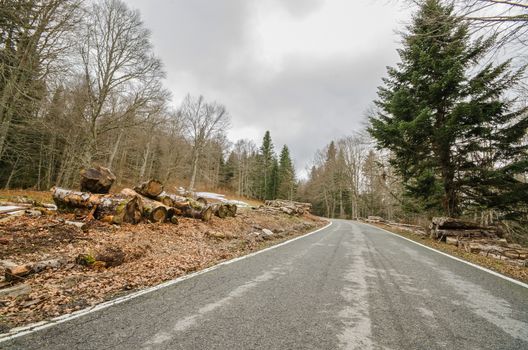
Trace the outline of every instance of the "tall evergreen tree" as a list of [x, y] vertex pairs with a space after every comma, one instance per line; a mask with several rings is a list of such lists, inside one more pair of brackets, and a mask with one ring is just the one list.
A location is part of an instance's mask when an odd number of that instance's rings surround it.
[[[427, 0], [421, 6], [403, 38], [403, 48], [398, 51], [401, 61], [396, 68], [389, 68], [384, 86], [379, 88], [377, 104], [380, 113], [370, 119], [371, 125], [368, 132], [376, 139], [379, 147], [389, 149], [393, 155], [393, 164], [405, 182], [408, 194], [424, 200], [429, 207], [436, 206], [450, 216], [459, 216], [465, 204], [476, 203], [509, 211], [521, 203], [528, 203], [528, 185], [517, 180], [516, 175], [528, 171], [527, 149], [520, 142], [528, 127], [528, 118], [525, 110], [512, 110], [512, 102], [504, 98], [504, 93], [518, 81], [521, 71], [511, 71], [509, 61], [498, 65], [488, 64], [484, 66], [479, 64], [492, 47], [494, 40], [481, 38], [471, 41], [467, 25], [454, 15], [452, 6], [444, 5], [438, 0]], [[429, 201], [439, 196], [442, 201]]]
[[263, 140], [260, 150], [258, 166], [260, 175], [259, 197], [262, 199], [272, 199], [273, 197], [272, 189], [274, 188], [272, 181], [272, 173], [274, 162], [275, 157], [274, 148], [271, 137], [269, 131], [266, 131]]
[[284, 145], [281, 151], [278, 170], [279, 170], [278, 179], [279, 184], [278, 188], [278, 192], [277, 196], [280, 198], [292, 200], [295, 194], [296, 188], [295, 169], [292, 161], [290, 155], [288, 147]]
[[270, 177], [268, 182], [267, 195], [266, 199], [276, 199], [278, 195], [279, 183], [280, 183], [279, 172], [279, 164], [277, 158], [274, 156], [272, 160], [272, 165], [270, 173]]

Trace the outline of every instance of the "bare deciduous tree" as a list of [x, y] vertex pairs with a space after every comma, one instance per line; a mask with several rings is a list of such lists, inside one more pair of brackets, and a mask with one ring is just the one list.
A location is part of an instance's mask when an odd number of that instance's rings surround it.
[[195, 97], [187, 95], [182, 104], [180, 109], [180, 113], [183, 119], [187, 136], [192, 145], [191, 176], [189, 187], [190, 191], [194, 190], [200, 158], [203, 154], [205, 147], [209, 141], [225, 132], [230, 122], [230, 118], [225, 106], [215, 102], [211, 103], [206, 102], [203, 96]]
[[88, 130], [88, 144], [86, 148], [84, 163], [89, 165], [94, 156], [99, 156], [97, 144], [99, 134], [137, 124], [152, 115], [153, 110], [160, 109], [167, 97], [160, 80], [164, 75], [160, 60], [153, 55], [150, 39], [150, 32], [144, 27], [138, 11], [130, 10], [122, 0], [103, 0], [93, 4], [84, 24], [84, 38], [80, 50], [89, 101], [89, 108], [86, 114]]

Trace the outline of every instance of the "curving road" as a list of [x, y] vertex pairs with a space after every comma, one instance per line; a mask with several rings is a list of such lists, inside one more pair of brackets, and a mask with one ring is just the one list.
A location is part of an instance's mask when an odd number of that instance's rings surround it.
[[21, 337], [0, 342], [0, 349], [401, 349], [528, 349], [528, 289], [375, 228], [354, 222], [335, 220], [330, 227], [292, 242], [113, 306]]

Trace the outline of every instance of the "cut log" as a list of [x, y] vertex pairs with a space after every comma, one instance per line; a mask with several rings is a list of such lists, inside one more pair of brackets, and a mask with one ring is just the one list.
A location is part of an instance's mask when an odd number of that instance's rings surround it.
[[141, 184], [135, 187], [134, 188], [135, 191], [140, 194], [151, 199], [156, 199], [163, 191], [163, 185], [160, 181], [152, 179], [151, 180], [144, 182]]
[[142, 211], [141, 200], [138, 198], [130, 198], [126, 196], [112, 195], [93, 194], [86, 192], [80, 192], [54, 187], [52, 190], [52, 196], [60, 211], [71, 212], [78, 208], [88, 212], [92, 211], [95, 218], [101, 220], [105, 218], [105, 221], [118, 224], [123, 222], [128, 223], [139, 223]]
[[181, 215], [187, 217], [198, 219], [205, 221], [209, 221], [214, 214], [215, 216], [215, 206], [205, 206], [201, 203], [191, 198], [184, 197], [164, 192], [158, 196], [157, 200], [170, 207], [174, 208], [178, 210], [177, 215]]
[[237, 212], [237, 208], [238, 208], [236, 204], [226, 204], [227, 209], [228, 213], [227, 217], [235, 217]]
[[204, 206], [208, 205], [208, 202], [206, 198], [202, 197], [198, 197], [196, 200], [196, 201]]
[[80, 175], [80, 183], [82, 192], [88, 192], [100, 194], [107, 194], [112, 186], [116, 179], [115, 175], [109, 169], [104, 167], [98, 166], [99, 167], [85, 169], [81, 170]]
[[71, 211], [72, 208], [77, 208], [90, 209], [96, 207], [100, 201], [101, 195], [85, 192], [81, 192], [69, 190], [57, 187], [53, 187], [51, 190], [53, 199], [57, 206], [59, 210], [67, 211]]
[[265, 201], [265, 206], [276, 208], [290, 215], [303, 215], [305, 212], [308, 213], [311, 211], [311, 203], [305, 203], [285, 200], [277, 199], [275, 200], [269, 200]]
[[228, 209], [226, 205], [220, 204], [214, 204], [213, 206], [212, 204], [213, 211], [216, 216], [223, 219], [227, 217], [228, 215]]
[[21, 280], [26, 276], [32, 273], [32, 270], [30, 265], [18, 265], [16, 266], [12, 266], [6, 267], [5, 272], [5, 280], [10, 282], [13, 281], [17, 281]]
[[140, 198], [142, 205], [142, 215], [150, 221], [153, 222], [164, 222], [168, 221], [174, 223], [178, 221], [171, 219], [180, 212], [178, 209], [168, 206], [161, 202], [142, 196], [135, 191], [128, 188], [126, 188], [121, 191], [121, 194], [130, 197], [135, 197]]
[[50, 259], [52, 260], [48, 260], [40, 261], [31, 265], [31, 273], [38, 273], [47, 269], [54, 269], [59, 268], [65, 264], [65, 260], [54, 259]]
[[478, 229], [482, 227], [477, 223], [453, 218], [445, 217], [435, 217], [431, 219], [433, 224], [436, 228], [443, 229]]
[[0, 209], [0, 214], [7, 214], [18, 211], [23, 210], [25, 210], [25, 207], [19, 207], [11, 206], [9, 207], [5, 207], [4, 209]]
[[115, 195], [113, 196], [105, 196], [101, 198], [94, 213], [94, 217], [101, 220], [101, 219], [106, 218], [104, 221], [117, 224], [126, 223], [136, 224], [140, 222], [142, 217], [144, 203], [138, 195], [130, 197], [122, 195]]
[[457, 237], [453, 237], [449, 236], [450, 237], [446, 237], [446, 243], [450, 245], [453, 245], [458, 246], [458, 241], [459, 241]]

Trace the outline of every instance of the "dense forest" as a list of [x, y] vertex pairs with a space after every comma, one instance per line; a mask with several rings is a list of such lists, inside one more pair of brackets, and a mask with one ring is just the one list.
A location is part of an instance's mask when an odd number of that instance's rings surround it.
[[164, 72], [162, 63], [153, 51], [149, 32], [142, 22], [139, 12], [131, 9], [121, 0], [82, 1], [74, 0], [38, 0], [4, 1], [0, 2], [0, 166], [0, 188], [31, 188], [46, 190], [55, 185], [70, 187], [77, 185], [79, 169], [96, 164], [111, 168], [117, 177], [118, 186], [130, 185], [147, 178], [157, 178], [170, 185], [213, 190], [221, 188], [239, 195], [267, 199], [279, 197], [291, 198], [295, 191], [295, 174], [288, 147], [284, 146], [279, 156], [275, 153], [270, 134], [266, 133], [261, 148], [246, 139], [231, 144], [225, 136], [231, 120], [226, 106], [201, 96], [186, 96], [178, 109], [170, 108], [170, 95], [163, 85]]
[[[387, 74], [378, 90], [378, 98], [368, 113], [368, 126], [364, 132], [329, 142], [327, 147], [317, 153], [307, 181], [299, 194], [306, 200], [312, 201], [317, 212], [328, 217], [357, 218], [371, 215], [393, 220], [417, 221], [439, 215], [476, 219], [486, 223], [501, 220], [522, 229], [528, 218], [528, 113], [525, 69], [528, 15], [528, 4], [521, 2], [475, 1], [447, 2], [436, 0], [428, 0], [420, 3], [403, 36], [399, 51], [400, 63], [387, 69]], [[504, 52], [513, 54], [504, 58]]]

